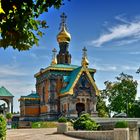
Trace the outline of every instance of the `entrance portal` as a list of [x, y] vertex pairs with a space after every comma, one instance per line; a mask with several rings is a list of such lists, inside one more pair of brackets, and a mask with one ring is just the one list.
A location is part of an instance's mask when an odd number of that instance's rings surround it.
[[78, 113], [78, 118], [83, 110], [84, 112], [85, 110], [85, 104], [83, 103], [77, 103], [76, 106], [76, 110]]

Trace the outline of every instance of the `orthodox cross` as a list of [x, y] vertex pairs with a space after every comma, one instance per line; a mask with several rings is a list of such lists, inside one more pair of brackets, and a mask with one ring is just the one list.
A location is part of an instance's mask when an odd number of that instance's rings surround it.
[[53, 57], [51, 58], [55, 58], [56, 56], [57, 49], [56, 51], [55, 47], [52, 51], [53, 53]]
[[61, 29], [63, 28], [66, 27], [66, 19], [67, 17], [64, 12], [63, 12], [61, 16], [60, 15], [61, 19], [60, 28]]
[[82, 50], [83, 50], [83, 58], [87, 57], [87, 50], [85, 46]]

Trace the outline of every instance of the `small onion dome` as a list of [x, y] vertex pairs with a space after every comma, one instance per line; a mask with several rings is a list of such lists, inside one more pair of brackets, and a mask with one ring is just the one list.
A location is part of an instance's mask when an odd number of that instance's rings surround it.
[[81, 62], [82, 66], [88, 66], [89, 64], [89, 62], [87, 58], [85, 57], [82, 58], [82, 64]]
[[63, 27], [57, 36], [57, 39], [58, 43], [66, 42], [69, 43], [71, 39], [71, 37], [70, 33], [68, 33], [66, 29], [64, 28], [66, 27]]
[[51, 64], [52, 65], [58, 64], [57, 63], [57, 59], [55, 58], [53, 58]]

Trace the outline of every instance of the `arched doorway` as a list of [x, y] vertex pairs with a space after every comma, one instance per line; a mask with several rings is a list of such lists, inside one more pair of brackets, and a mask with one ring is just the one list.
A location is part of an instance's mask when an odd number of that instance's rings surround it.
[[83, 110], [84, 112], [85, 110], [85, 104], [83, 103], [77, 103], [76, 106], [76, 110], [78, 114], [78, 118]]
[[5, 115], [8, 111], [9, 113], [10, 108], [9, 103], [7, 100], [2, 99], [1, 101], [0, 99], [0, 114], [1, 114]]

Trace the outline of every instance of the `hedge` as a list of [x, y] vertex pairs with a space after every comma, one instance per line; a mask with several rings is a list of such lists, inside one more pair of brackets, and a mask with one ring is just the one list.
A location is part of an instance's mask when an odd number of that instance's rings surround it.
[[0, 115], [0, 140], [6, 140], [6, 118], [5, 120], [4, 116]]

